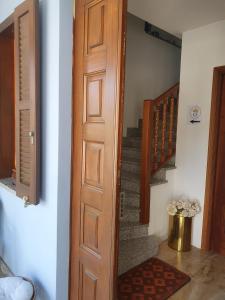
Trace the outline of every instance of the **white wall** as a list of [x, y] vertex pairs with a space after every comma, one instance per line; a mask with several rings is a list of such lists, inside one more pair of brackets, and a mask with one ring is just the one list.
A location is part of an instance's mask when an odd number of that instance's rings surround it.
[[224, 0], [187, 0], [174, 0], [170, 1], [160, 0], [143, 0], [139, 1], [135, 0], [128, 0], [128, 11], [133, 14], [161, 28], [170, 33], [178, 36], [182, 36], [182, 33], [186, 31], [195, 29], [205, 25], [219, 21], [224, 20], [225, 3]]
[[[41, 179], [42, 187], [40, 204], [35, 207], [23, 208], [23, 202], [12, 193], [0, 187], [0, 254], [15, 274], [31, 278], [37, 287], [38, 295], [37, 300], [58, 300], [67, 299], [68, 288], [69, 228], [69, 199], [70, 177], [70, 149], [71, 121], [71, 90], [72, 48], [72, 0], [40, 0], [41, 29], [41, 105], [41, 139], [42, 145], [41, 150], [42, 154], [41, 165]], [[22, 0], [0, 0], [0, 22], [6, 18]]]
[[[225, 21], [221, 21], [216, 23], [196, 29], [192, 31], [185, 32], [183, 35], [183, 44], [181, 64], [180, 97], [178, 127], [177, 154], [176, 164], [177, 168], [175, 179], [175, 194], [184, 194], [191, 198], [196, 198], [200, 201], [203, 209], [204, 200], [206, 172], [210, 114], [213, 68], [217, 66], [225, 65]], [[197, 125], [189, 125], [187, 121], [188, 107], [196, 104], [200, 105], [202, 112], [202, 122]], [[193, 236], [193, 245], [201, 247], [201, 236], [203, 216], [203, 212], [194, 219]]]
[[126, 72], [125, 95], [124, 133], [126, 134], [126, 127], [136, 127], [138, 119], [142, 117], [143, 101], [147, 99], [154, 99], [164, 92], [174, 84], [179, 81], [180, 63], [180, 50], [162, 41], [147, 35], [144, 31], [144, 21], [128, 13], [127, 34]]

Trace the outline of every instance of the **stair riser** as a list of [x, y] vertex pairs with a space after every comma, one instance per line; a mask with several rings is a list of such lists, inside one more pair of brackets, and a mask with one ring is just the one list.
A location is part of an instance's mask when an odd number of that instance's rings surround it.
[[124, 190], [133, 191], [131, 192], [139, 193], [140, 191], [140, 184], [138, 182], [134, 182], [126, 180], [127, 179], [123, 180], [122, 178], [121, 184], [122, 182], [121, 186], [121, 189]]
[[166, 163], [169, 165], [175, 165], [175, 156], [170, 157], [172, 158]]
[[141, 153], [139, 149], [131, 148], [124, 148], [122, 152], [123, 154], [123, 155], [136, 158], [141, 156]]
[[138, 128], [128, 128], [127, 131], [127, 137], [141, 137], [142, 131]]
[[166, 170], [165, 169], [161, 169], [156, 173], [154, 174], [153, 178], [159, 180], [166, 180]]
[[128, 163], [123, 162], [122, 165], [122, 172], [128, 172], [136, 174], [140, 174], [140, 165], [136, 164]]
[[121, 228], [120, 231], [120, 240], [123, 240], [136, 239], [136, 238], [148, 236], [148, 227], [146, 226], [139, 226], [137, 227], [133, 227]]
[[122, 157], [122, 161], [127, 162], [131, 162], [140, 163], [141, 159], [141, 158], [137, 156], [137, 157], [132, 156], [128, 155], [124, 155], [123, 153]]
[[130, 162], [134, 161], [138, 163], [139, 163], [141, 159], [140, 156], [135, 157], [133, 156], [123, 154], [122, 156], [122, 160], [125, 161], [130, 161], [128, 162], [132, 161]]
[[123, 142], [123, 146], [126, 147], [130, 147], [134, 148], [141, 149], [141, 141], [135, 140], [136, 139], [132, 140], [124, 140]]
[[123, 200], [123, 206], [126, 210], [126, 207], [138, 208], [137, 209], [140, 207], [140, 195], [135, 193], [127, 193], [127, 192], [122, 190], [122, 193], [124, 193]]
[[139, 222], [140, 216], [139, 218], [140, 214], [138, 210], [136, 211], [132, 211], [126, 210], [126, 207], [124, 210], [125, 212], [122, 218], [120, 219], [124, 222]]

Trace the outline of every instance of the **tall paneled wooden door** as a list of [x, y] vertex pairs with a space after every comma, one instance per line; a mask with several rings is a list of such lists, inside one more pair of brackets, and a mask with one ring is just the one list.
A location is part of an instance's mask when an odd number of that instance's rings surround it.
[[119, 0], [76, 0], [74, 60], [73, 141], [71, 228], [70, 286], [70, 300], [113, 300], [113, 289], [116, 249], [117, 232], [116, 228], [117, 186], [119, 170], [118, 158], [119, 148], [121, 141], [120, 119], [122, 106], [121, 96], [123, 66], [123, 38], [124, 32], [122, 19], [125, 7], [125, 1]]

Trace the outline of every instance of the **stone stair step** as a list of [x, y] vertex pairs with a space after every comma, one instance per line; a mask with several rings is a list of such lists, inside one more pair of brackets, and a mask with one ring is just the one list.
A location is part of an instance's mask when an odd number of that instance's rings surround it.
[[124, 207], [124, 213], [122, 217], [121, 216], [121, 221], [124, 222], [139, 222], [140, 218], [140, 209], [135, 207], [129, 206], [129, 203], [128, 205]]
[[161, 180], [152, 178], [150, 184], [150, 186], [158, 186], [159, 185], [168, 183], [168, 181], [166, 180]]
[[126, 190], [121, 190], [121, 193], [124, 193], [123, 200], [123, 206], [126, 210], [126, 207], [132, 207], [138, 209], [139, 209], [140, 205], [140, 194], [138, 193], [133, 192]]
[[139, 148], [140, 150], [141, 146], [141, 138], [139, 137], [124, 137], [123, 140], [123, 146], [126, 147], [130, 147]]
[[135, 127], [133, 128], [127, 128], [127, 137], [141, 137], [142, 132], [140, 128], [135, 128]]
[[123, 172], [127, 172], [134, 173], [140, 175], [140, 162], [132, 161], [122, 161], [122, 163], [121, 170], [123, 174]]
[[138, 222], [125, 222], [121, 221], [120, 224], [120, 241], [125, 240], [130, 240], [142, 237], [144, 237], [148, 236], [148, 229], [149, 225], [142, 225]]
[[119, 257], [119, 269], [118, 271], [119, 275], [120, 275], [131, 269], [136, 266], [144, 262], [154, 256], [157, 255], [159, 248], [159, 242], [158, 240], [155, 236], [151, 235], [149, 236], [135, 239], [122, 241], [120, 242]]
[[140, 164], [141, 158], [142, 157], [130, 157], [128, 154], [128, 156], [122, 153], [122, 163], [125, 162], [135, 162]]
[[155, 173], [152, 177], [153, 179], [157, 180], [166, 181], [166, 170], [165, 168], [161, 168], [160, 170]]
[[171, 165], [175, 166], [175, 155], [173, 155], [170, 159], [169, 161], [168, 159], [167, 165]]
[[136, 178], [126, 174], [127, 175], [123, 175], [121, 182], [121, 189], [123, 190], [127, 190], [131, 192], [140, 193], [140, 182], [139, 177]]
[[166, 164], [163, 168], [166, 170], [172, 170], [176, 169], [176, 165], [174, 165]]
[[127, 147], [123, 147], [122, 152], [123, 157], [135, 158], [140, 159], [141, 155], [140, 149], [136, 148]]

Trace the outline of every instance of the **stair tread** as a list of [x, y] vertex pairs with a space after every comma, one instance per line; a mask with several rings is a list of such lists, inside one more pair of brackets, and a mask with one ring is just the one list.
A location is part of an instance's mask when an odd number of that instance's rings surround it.
[[124, 194], [132, 194], [132, 196], [137, 197], [141, 196], [140, 195], [140, 193], [131, 191], [126, 189], [124, 189], [121, 191], [126, 193]]
[[124, 208], [126, 208], [126, 212], [134, 212], [132, 213], [138, 212], [139, 213], [140, 212], [140, 208], [139, 207], [135, 207], [130, 205], [124, 205]]
[[134, 137], [136, 136], [132, 137], [126, 136], [122, 138], [125, 140], [127, 139], [132, 140], [136, 140], [141, 141], [141, 137]]
[[155, 179], [153, 178], [151, 181], [150, 185], [153, 186], [164, 184], [168, 183], [168, 181], [167, 180], [163, 180]]
[[140, 161], [141, 159], [140, 158], [130, 157], [125, 157], [123, 156], [122, 160], [122, 164], [124, 162], [128, 162], [139, 163], [140, 165]]
[[126, 164], [140, 166], [140, 161], [126, 160], [123, 159], [122, 162], [122, 166], [124, 162], [125, 165]]
[[139, 227], [147, 227], [150, 225], [146, 224], [141, 224], [138, 222], [124, 221], [126, 222], [121, 221], [120, 223], [120, 227], [121, 229], [125, 228], [124, 229], [128, 228]]
[[123, 146], [123, 149], [121, 150], [126, 151], [130, 151], [134, 152], [141, 153], [140, 149], [136, 147], [127, 146]]
[[138, 174], [134, 172], [134, 173], [130, 171], [123, 171], [122, 170], [121, 175], [122, 180], [125, 178], [131, 181], [141, 180], [140, 179], [140, 178], [139, 174]]
[[163, 168], [167, 170], [172, 170], [177, 168], [176, 165], [166, 165], [161, 168]]
[[154, 247], [159, 245], [159, 242], [157, 238], [153, 235], [148, 235], [150, 236], [142, 237], [130, 240], [125, 240], [120, 242], [120, 255], [122, 251], [121, 250], [126, 250], [123, 254], [125, 255], [129, 254], [127, 253], [129, 252], [131, 256], [136, 256], [135, 250], [137, 250], [137, 249], [141, 251], [145, 250], [145, 247], [154, 248]]

